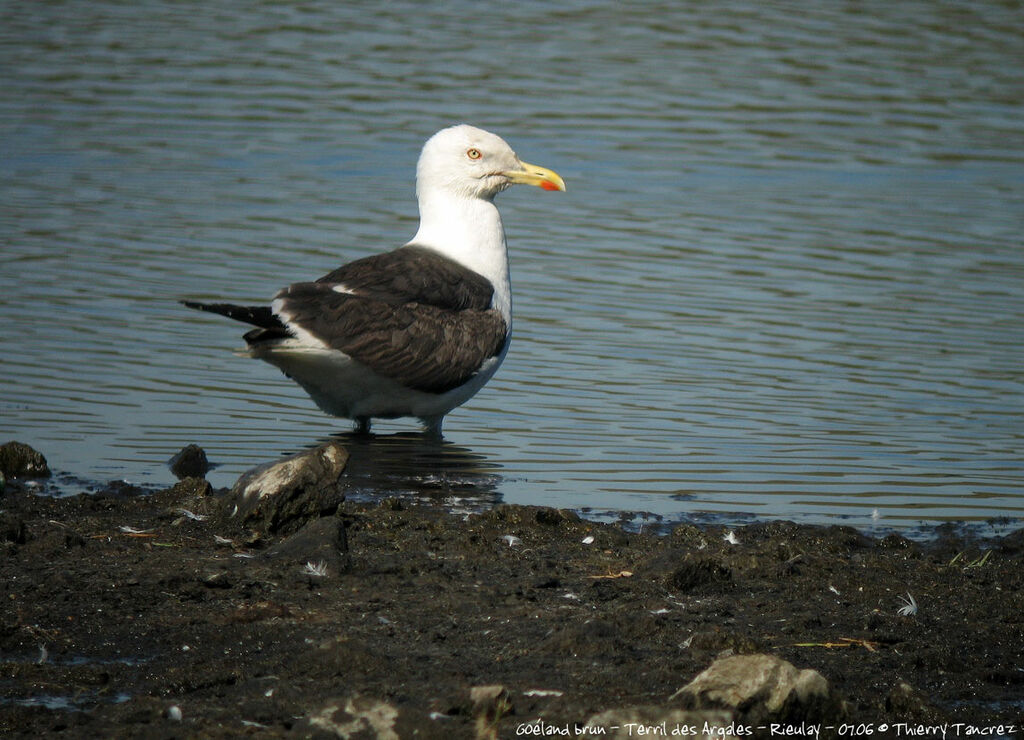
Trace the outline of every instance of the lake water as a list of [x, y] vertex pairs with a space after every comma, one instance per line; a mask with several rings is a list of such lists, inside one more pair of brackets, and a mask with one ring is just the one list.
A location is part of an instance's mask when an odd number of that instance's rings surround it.
[[67, 490], [81, 489], [73, 478], [164, 485], [174, 480], [164, 464], [181, 446], [195, 441], [218, 466], [210, 479], [225, 486], [251, 465], [319, 443], [349, 426], [323, 415], [276, 369], [231, 355], [241, 344], [239, 325], [179, 307], [179, 297], [262, 302], [285, 284], [318, 276], [344, 261], [398, 246], [415, 232], [414, 166], [422, 141], [445, 124], [467, 121], [502, 134], [524, 159], [556, 169], [569, 184], [565, 194], [518, 187], [498, 197], [510, 242], [516, 322], [510, 355], [491, 385], [446, 420], [444, 444], [424, 440], [412, 420], [377, 423], [371, 439], [351, 439], [353, 486], [362, 493], [467, 497], [587, 509], [596, 515], [647, 511], [669, 519], [767, 517], [909, 529], [925, 521], [1019, 518], [1024, 509], [1024, 44], [1019, 6], [1003, 2], [715, 3], [524, 2], [512, 3], [98, 2], [0, 3], [0, 433], [43, 450]]

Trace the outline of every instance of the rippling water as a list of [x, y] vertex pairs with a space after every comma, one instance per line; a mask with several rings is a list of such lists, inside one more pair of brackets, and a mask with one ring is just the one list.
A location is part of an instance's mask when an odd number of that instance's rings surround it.
[[1024, 48], [1017, 5], [997, 2], [723, 3], [622, 4], [598, 1], [488, 5], [469, 3], [6, 3], [0, 6], [0, 295], [3, 434], [38, 446], [65, 475], [163, 485], [172, 479], [163, 463], [184, 444], [196, 441], [219, 465], [212, 478], [220, 486], [269, 455], [303, 449], [347, 428], [324, 415], [271, 367], [230, 355], [241, 343], [237, 326], [181, 309], [178, 297], [263, 301], [283, 284], [320, 275], [343, 261], [399, 245], [415, 231], [414, 164], [421, 142], [443, 125], [464, 120], [501, 133], [525, 159], [557, 169], [569, 183], [566, 195], [518, 188], [499, 197], [512, 249], [516, 333], [506, 364], [485, 391], [448, 418], [443, 445], [421, 439], [411, 421], [378, 423], [376, 438], [353, 440], [352, 486], [370, 493], [405, 492], [685, 517], [780, 517], [870, 525], [908, 526], [924, 520], [1019, 517], [1024, 509]]

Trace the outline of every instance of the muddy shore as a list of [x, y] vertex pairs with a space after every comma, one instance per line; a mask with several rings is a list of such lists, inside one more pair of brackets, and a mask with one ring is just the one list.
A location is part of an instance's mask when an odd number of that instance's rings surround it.
[[[238, 492], [216, 491], [198, 475], [156, 492], [114, 483], [68, 497], [39, 496], [30, 478], [8, 475], [0, 501], [0, 737], [429, 737], [682, 736], [739, 737], [911, 737], [915, 727], [945, 726], [947, 737], [1024, 737], [1024, 529], [989, 539], [970, 539], [952, 527], [939, 528], [929, 542], [869, 537], [850, 528], [763, 523], [736, 528], [679, 524], [666, 533], [635, 532], [554, 509], [503, 505], [468, 515], [398, 496], [370, 502], [346, 500], [338, 486], [321, 484], [311, 503], [239, 516]], [[691, 685], [710, 666], [750, 670], [756, 661], [799, 674], [803, 683], [778, 707], [763, 693], [730, 705], [725, 695]]]

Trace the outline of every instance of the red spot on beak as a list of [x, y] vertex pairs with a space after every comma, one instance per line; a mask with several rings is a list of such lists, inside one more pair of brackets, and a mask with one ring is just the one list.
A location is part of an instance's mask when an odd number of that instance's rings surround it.
[[548, 191], [557, 191], [559, 190], [558, 186], [552, 183], [547, 181], [543, 181], [540, 185], [541, 188]]

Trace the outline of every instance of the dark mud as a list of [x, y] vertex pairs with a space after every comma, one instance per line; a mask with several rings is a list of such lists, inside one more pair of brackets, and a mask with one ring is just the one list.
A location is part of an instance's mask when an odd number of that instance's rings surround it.
[[[636, 533], [557, 510], [504, 505], [466, 516], [398, 497], [374, 503], [336, 502], [310, 530], [297, 521], [274, 532], [252, 531], [223, 515], [224, 494], [192, 477], [165, 491], [149, 492], [118, 484], [64, 499], [35, 495], [31, 487], [9, 479], [0, 503], [0, 733], [2, 737], [380, 737], [464, 738], [574, 735], [588, 719], [607, 711], [646, 706], [651, 722], [626, 731], [591, 723], [591, 735], [657, 737], [686, 725], [654, 721], [675, 704], [674, 694], [721, 656], [766, 653], [823, 675], [836, 702], [786, 719], [791, 731], [814, 730], [793, 718], [833, 725], [819, 736], [909, 737], [913, 726], [947, 723], [947, 737], [1024, 736], [1024, 530], [995, 539], [967, 541], [941, 529], [929, 544], [892, 536], [874, 540], [848, 528], [767, 523], [735, 528], [681, 525], [666, 534]], [[912, 599], [917, 613], [899, 613]]]

